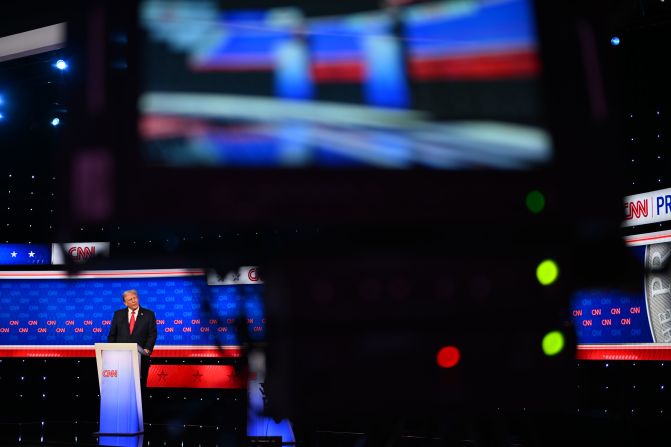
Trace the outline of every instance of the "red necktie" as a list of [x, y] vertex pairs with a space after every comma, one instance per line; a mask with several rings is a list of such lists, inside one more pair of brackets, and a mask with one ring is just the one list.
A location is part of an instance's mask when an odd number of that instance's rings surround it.
[[130, 334], [132, 334], [134, 328], [135, 322], [135, 311], [133, 311], [131, 312], [130, 325]]

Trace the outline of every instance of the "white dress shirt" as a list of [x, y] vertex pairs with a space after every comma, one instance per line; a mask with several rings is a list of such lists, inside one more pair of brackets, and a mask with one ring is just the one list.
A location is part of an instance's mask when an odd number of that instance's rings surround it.
[[[131, 315], [133, 311], [129, 308], [128, 309], [128, 319], [129, 325], [131, 320]], [[133, 312], [135, 312], [135, 317], [136, 323], [139, 315], [139, 308]]]

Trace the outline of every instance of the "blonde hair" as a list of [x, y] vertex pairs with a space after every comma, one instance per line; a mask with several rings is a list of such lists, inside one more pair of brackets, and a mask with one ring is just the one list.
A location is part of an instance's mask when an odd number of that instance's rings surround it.
[[125, 302], [126, 295], [133, 294], [138, 298], [139, 298], [139, 296], [137, 290], [133, 289], [129, 289], [131, 290], [127, 290], [122, 293], [122, 300]]

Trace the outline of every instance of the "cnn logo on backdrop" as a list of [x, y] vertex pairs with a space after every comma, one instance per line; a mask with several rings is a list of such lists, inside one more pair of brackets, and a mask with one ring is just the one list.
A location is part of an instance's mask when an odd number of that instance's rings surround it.
[[72, 246], [68, 251], [68, 255], [75, 261], [82, 261], [87, 260], [95, 256], [96, 252], [96, 246]]
[[107, 378], [114, 378], [118, 377], [118, 370], [113, 370], [107, 369], [102, 371], [102, 377]]
[[109, 242], [72, 242], [74, 243], [52, 244], [52, 264], [65, 264], [66, 256], [71, 261], [77, 263], [81, 263], [98, 256], [109, 256], [110, 246]]

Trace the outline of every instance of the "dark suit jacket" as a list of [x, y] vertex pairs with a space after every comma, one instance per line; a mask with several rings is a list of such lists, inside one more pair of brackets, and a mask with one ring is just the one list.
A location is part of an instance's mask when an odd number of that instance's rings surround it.
[[153, 311], [139, 306], [136, 316], [135, 326], [132, 335], [130, 331], [128, 317], [128, 308], [124, 308], [116, 311], [112, 320], [110, 330], [108, 337], [108, 342], [113, 343], [136, 343], [148, 350], [153, 351], [157, 336], [157, 328], [155, 315]]

